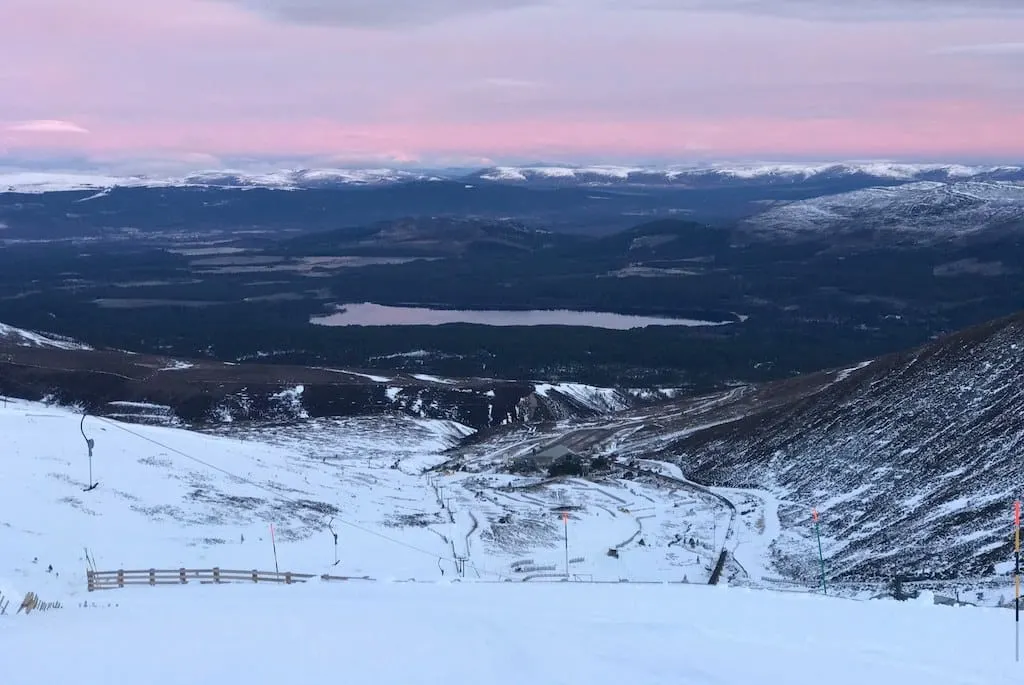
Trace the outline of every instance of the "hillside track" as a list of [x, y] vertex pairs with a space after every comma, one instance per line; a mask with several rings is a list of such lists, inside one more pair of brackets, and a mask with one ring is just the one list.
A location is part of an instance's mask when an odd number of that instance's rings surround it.
[[[728, 556], [728, 546], [734, 537], [739, 514], [736, 505], [727, 497], [715, 492], [710, 488], [689, 480], [666, 475], [659, 472], [634, 466], [626, 466], [625, 470], [639, 476], [648, 477], [664, 483], [694, 492], [717, 502], [729, 512], [729, 519], [716, 563], [708, 583], [717, 585]], [[578, 453], [583, 453], [611, 440], [614, 436], [623, 432], [641, 429], [647, 424], [641, 420], [633, 420], [610, 426], [577, 428], [566, 432], [545, 444], [544, 450], [561, 445]], [[728, 394], [729, 399], [735, 399], [740, 393], [731, 390]]]
[[639, 476], [652, 478], [668, 484], [700, 494], [715, 500], [726, 508], [729, 512], [729, 519], [716, 564], [709, 579], [709, 584], [714, 585], [718, 584], [723, 569], [728, 556], [728, 544], [734, 537], [738, 515], [738, 508], [731, 500], [707, 487], [686, 479], [682, 479], [667, 475], [659, 472], [638, 467], [627, 467], [627, 470]]

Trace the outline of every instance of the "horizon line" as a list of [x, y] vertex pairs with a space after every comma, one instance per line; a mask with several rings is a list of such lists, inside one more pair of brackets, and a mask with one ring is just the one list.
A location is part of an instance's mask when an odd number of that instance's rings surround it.
[[1024, 168], [1024, 158], [936, 157], [909, 158], [905, 157], [839, 157], [763, 158], [729, 157], [680, 160], [669, 158], [626, 159], [528, 160], [513, 160], [441, 161], [388, 159], [342, 160], [276, 157], [226, 159], [217, 164], [191, 164], [182, 160], [141, 159], [105, 160], [68, 159], [57, 161], [0, 158], [0, 175], [21, 174], [59, 175], [101, 175], [122, 178], [149, 178], [198, 175], [203, 173], [246, 174], [340, 170], [388, 170], [412, 172], [479, 171], [504, 168], [517, 169], [541, 169], [545, 168], [631, 170], [714, 170], [719, 167], [738, 166], [742, 167], [801, 166], [811, 167], [887, 165], [901, 166], [974, 167], [1001, 167]]

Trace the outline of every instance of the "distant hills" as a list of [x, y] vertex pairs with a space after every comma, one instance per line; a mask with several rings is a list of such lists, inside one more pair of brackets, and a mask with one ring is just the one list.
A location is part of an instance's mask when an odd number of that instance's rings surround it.
[[1024, 225], [1024, 184], [999, 181], [962, 180], [954, 182], [920, 181], [889, 187], [876, 187], [807, 199], [774, 206], [746, 221], [744, 227], [770, 238], [808, 236], [848, 235], [852, 233], [902, 232], [915, 241], [938, 240], [982, 234], [995, 229], [1010, 229], [1019, 232]]
[[637, 166], [600, 165], [580, 166], [553, 165], [501, 166], [468, 171], [464, 169], [401, 169], [381, 168], [359, 169], [287, 169], [259, 172], [227, 169], [195, 172], [175, 177], [136, 175], [123, 176], [72, 172], [0, 172], [0, 192], [35, 193], [138, 187], [161, 188], [173, 187], [311, 189], [351, 186], [376, 186], [420, 181], [437, 182], [447, 181], [557, 186], [578, 185], [592, 186], [657, 185], [702, 188], [724, 185], [779, 184], [832, 181], [853, 184], [898, 183], [917, 181], [1024, 181], [1024, 165], [976, 165], [930, 163], [920, 164], [879, 161], [862, 162], [780, 163], [723, 163], [703, 165]]

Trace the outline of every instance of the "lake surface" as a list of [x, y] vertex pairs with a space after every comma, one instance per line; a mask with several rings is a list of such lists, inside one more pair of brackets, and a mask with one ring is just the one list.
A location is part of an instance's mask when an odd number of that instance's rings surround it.
[[734, 323], [734, 321], [704, 321], [692, 319], [638, 316], [601, 312], [565, 310], [539, 310], [517, 311], [487, 310], [444, 310], [421, 307], [408, 307], [388, 306], [369, 303], [339, 305], [340, 311], [329, 315], [311, 318], [311, 323], [318, 325], [339, 326], [443, 325], [457, 323], [496, 326], [539, 326], [548, 325], [571, 326], [626, 330], [654, 326], [718, 326]]

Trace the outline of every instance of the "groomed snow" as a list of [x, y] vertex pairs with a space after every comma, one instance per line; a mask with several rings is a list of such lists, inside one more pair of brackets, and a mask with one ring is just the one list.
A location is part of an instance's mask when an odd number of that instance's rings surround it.
[[347, 682], [365, 684], [569, 685], [750, 685], [759, 684], [812, 685], [984, 685], [1018, 682], [1022, 671], [1013, 661], [1011, 613], [1004, 610], [936, 607], [926, 602], [856, 601], [705, 586], [556, 583], [534, 584], [315, 583], [302, 586], [225, 586], [143, 587], [96, 593], [88, 599], [100, 606], [0, 618], [0, 653], [4, 662], [4, 682], [13, 685], [48, 683], [144, 683], [154, 685], [193, 683], [247, 683], [252, 685]]

